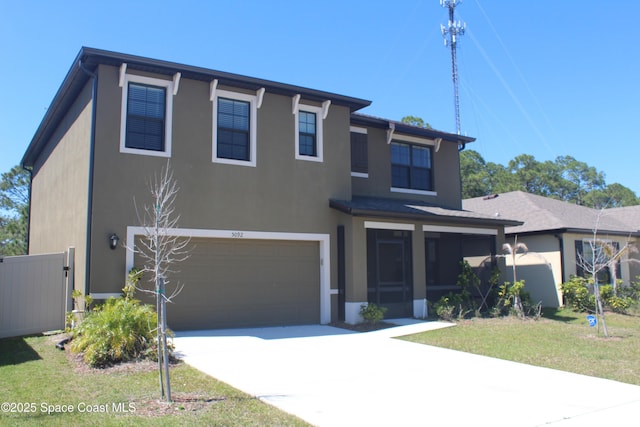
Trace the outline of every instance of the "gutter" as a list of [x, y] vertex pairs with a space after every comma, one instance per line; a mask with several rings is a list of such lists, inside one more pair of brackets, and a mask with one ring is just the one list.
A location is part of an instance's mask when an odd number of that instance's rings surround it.
[[85, 277], [85, 286], [84, 295], [90, 295], [91, 252], [92, 230], [93, 193], [94, 167], [96, 123], [97, 101], [98, 78], [97, 74], [90, 71], [83, 65], [81, 57], [78, 61], [78, 67], [93, 79], [92, 88], [92, 102], [91, 125], [90, 140], [89, 157], [88, 180], [88, 194], [86, 242]]
[[28, 200], [28, 204], [26, 237], [26, 254], [29, 255], [30, 241], [30, 229], [32, 202], [32, 187], [33, 171], [33, 167], [28, 167], [23, 164], [21, 164], [22, 169], [29, 172], [29, 179]]

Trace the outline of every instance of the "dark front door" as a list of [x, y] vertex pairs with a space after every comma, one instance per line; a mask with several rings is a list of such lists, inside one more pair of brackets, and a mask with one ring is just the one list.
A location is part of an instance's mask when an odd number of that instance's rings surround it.
[[385, 318], [392, 318], [412, 316], [413, 312], [412, 304], [413, 300], [411, 237], [411, 231], [367, 229], [368, 301], [387, 308]]

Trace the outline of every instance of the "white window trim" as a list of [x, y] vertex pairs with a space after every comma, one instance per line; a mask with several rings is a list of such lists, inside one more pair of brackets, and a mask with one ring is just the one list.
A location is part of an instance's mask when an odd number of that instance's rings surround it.
[[[216, 89], [212, 98], [213, 106], [213, 124], [212, 133], [213, 137], [212, 144], [212, 162], [217, 163], [245, 166], [256, 167], [257, 163], [257, 96], [248, 94]], [[221, 158], [217, 157], [217, 106], [219, 97], [247, 102], [250, 104], [249, 142], [250, 146], [249, 152], [250, 157], [249, 161]]]
[[[324, 120], [323, 115], [323, 108], [304, 104], [300, 104], [298, 103], [295, 109], [294, 115], [295, 127], [295, 158], [299, 160], [303, 160], [319, 162], [323, 162], [323, 124]], [[299, 111], [314, 113], [316, 116], [316, 144], [317, 156], [301, 155], [299, 149]]]
[[498, 230], [496, 229], [469, 227], [444, 226], [432, 225], [423, 225], [423, 231], [428, 232], [456, 233], [468, 234], [485, 235], [489, 235], [498, 236]]
[[[150, 156], [171, 157], [172, 139], [172, 117], [173, 107], [172, 103], [174, 94], [174, 81], [129, 74], [123, 74], [122, 91], [121, 116], [120, 145], [120, 152], [124, 153]], [[127, 114], [128, 92], [128, 82], [138, 83], [165, 88], [166, 96], [164, 151], [158, 151], [132, 148], [126, 147], [126, 128]]]
[[403, 223], [380, 222], [374, 221], [364, 221], [364, 229], [377, 229], [392, 230], [411, 231], [415, 231], [415, 224]]
[[420, 190], [403, 188], [393, 187], [391, 187], [390, 190], [392, 192], [410, 194], [414, 194], [430, 196], [437, 196], [437, 192], [433, 191]]

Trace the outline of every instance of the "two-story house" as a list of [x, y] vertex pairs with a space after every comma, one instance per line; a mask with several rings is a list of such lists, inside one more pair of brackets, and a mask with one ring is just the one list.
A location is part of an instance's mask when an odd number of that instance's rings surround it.
[[[361, 305], [372, 302], [388, 307], [387, 317], [427, 316], [427, 301], [453, 287], [462, 258], [481, 266], [504, 238], [504, 226], [515, 222], [462, 210], [458, 150], [474, 139], [358, 114], [370, 101], [271, 81], [85, 47], [79, 53], [23, 157], [22, 164], [32, 173], [29, 254], [53, 252], [75, 247], [75, 288], [100, 300], [120, 294], [128, 271], [141, 261], [131, 249], [142, 231], [137, 208], [148, 202], [149, 180], [169, 163], [179, 187], [175, 211], [180, 214], [179, 227], [168, 232], [192, 239], [190, 257], [179, 265], [172, 280], [185, 286], [168, 311], [169, 325], [176, 330], [182, 329], [320, 323], [342, 319], [355, 324]], [[121, 242], [113, 246], [115, 235]]]

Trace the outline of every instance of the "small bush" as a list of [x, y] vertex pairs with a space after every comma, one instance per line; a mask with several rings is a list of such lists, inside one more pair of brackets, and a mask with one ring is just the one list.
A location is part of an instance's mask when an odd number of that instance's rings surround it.
[[383, 320], [386, 312], [388, 308], [379, 306], [373, 303], [366, 304], [361, 304], [360, 315], [367, 323], [371, 324], [375, 324]]
[[87, 315], [82, 323], [75, 329], [71, 349], [74, 353], [84, 352], [83, 357], [86, 363], [93, 367], [103, 367], [125, 361], [137, 359], [152, 355], [155, 344], [156, 314], [151, 306], [141, 304], [138, 300], [127, 298], [114, 299], [110, 298], [104, 305], [97, 307]]
[[[573, 310], [583, 312], [595, 312], [596, 304], [595, 297], [593, 293], [593, 281], [584, 278], [572, 276], [569, 282], [562, 283], [561, 286], [566, 305], [570, 306]], [[600, 293], [604, 306], [615, 312], [625, 314], [633, 306], [637, 304], [640, 298], [640, 284], [636, 282], [632, 282], [629, 286], [618, 286], [616, 294], [612, 285], [600, 285]]]

